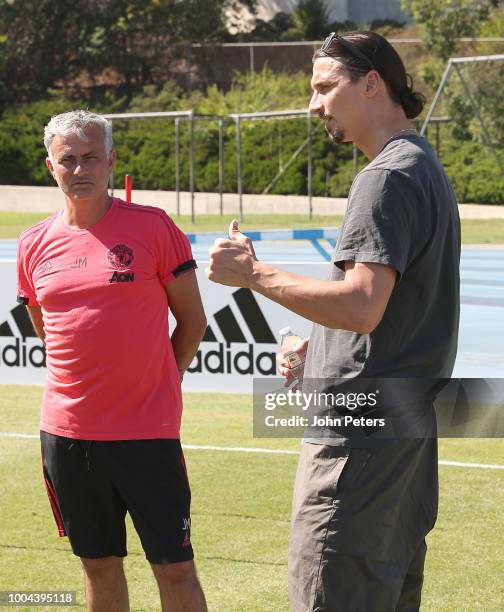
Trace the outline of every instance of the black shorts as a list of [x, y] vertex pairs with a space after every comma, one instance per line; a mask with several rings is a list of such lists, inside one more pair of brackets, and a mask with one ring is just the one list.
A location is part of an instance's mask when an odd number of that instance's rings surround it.
[[60, 536], [68, 535], [74, 554], [85, 558], [122, 557], [127, 555], [125, 517], [129, 511], [149, 563], [174, 563], [194, 559], [190, 538], [190, 490], [180, 441], [175, 439], [158, 439], [115, 441], [91, 441], [72, 439], [41, 432], [42, 460], [45, 483]]

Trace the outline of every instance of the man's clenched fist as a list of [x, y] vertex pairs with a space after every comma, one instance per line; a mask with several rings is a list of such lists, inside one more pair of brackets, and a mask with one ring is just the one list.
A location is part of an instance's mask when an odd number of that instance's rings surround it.
[[257, 260], [251, 240], [240, 232], [238, 220], [234, 219], [230, 224], [229, 229], [229, 240], [217, 239], [209, 252], [210, 262], [208, 267], [205, 271], [209, 280], [225, 285], [250, 288], [254, 269], [254, 264]]

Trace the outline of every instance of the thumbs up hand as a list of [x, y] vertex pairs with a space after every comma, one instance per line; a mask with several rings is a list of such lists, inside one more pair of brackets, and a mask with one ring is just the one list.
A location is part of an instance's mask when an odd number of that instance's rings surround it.
[[205, 271], [209, 280], [222, 284], [237, 287], [250, 287], [254, 264], [257, 260], [252, 242], [248, 237], [241, 233], [238, 220], [235, 219], [231, 221], [228, 232], [229, 240], [217, 239], [209, 253], [210, 257], [209, 267]]
[[228, 231], [229, 239], [232, 240], [234, 235], [241, 236], [239, 237], [243, 236], [243, 235], [239, 229], [239, 224], [238, 220], [234, 219], [230, 223]]

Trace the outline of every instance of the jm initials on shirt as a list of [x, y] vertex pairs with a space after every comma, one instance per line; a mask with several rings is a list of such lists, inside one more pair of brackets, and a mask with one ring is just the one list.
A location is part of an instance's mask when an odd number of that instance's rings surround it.
[[87, 257], [76, 257], [74, 262], [71, 267], [72, 268], [78, 268], [87, 267]]

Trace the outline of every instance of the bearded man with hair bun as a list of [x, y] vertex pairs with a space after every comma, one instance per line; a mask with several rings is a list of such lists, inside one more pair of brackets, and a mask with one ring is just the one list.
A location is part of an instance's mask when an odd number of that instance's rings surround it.
[[[321, 119], [332, 142], [353, 142], [371, 162], [355, 177], [349, 193], [348, 204], [331, 263], [328, 280], [311, 279], [281, 270], [257, 260], [251, 240], [239, 232], [237, 220], [231, 223], [229, 240], [217, 240], [211, 251], [207, 277], [222, 284], [250, 288], [315, 323], [309, 339], [296, 348], [298, 353], [306, 353], [303, 388], [314, 380], [321, 392], [330, 389], [335, 380], [349, 382], [370, 379], [376, 385], [400, 379], [425, 391], [395, 405], [399, 417], [417, 426], [414, 433], [373, 441], [373, 432], [360, 430], [360, 437], [324, 425], [304, 433], [294, 491], [289, 559], [289, 593], [293, 612], [412, 612], [420, 609], [427, 535], [436, 521], [438, 498], [436, 421], [433, 404], [436, 386], [429, 387], [428, 380], [451, 377], [457, 349], [460, 303], [459, 290], [460, 224], [456, 199], [451, 185], [431, 145], [418, 134], [411, 121], [422, 112], [424, 97], [416, 92], [400, 58], [391, 45], [377, 33], [364, 31], [330, 35], [314, 55], [310, 111]], [[285, 359], [280, 358], [280, 371], [290, 382], [294, 378]]]

